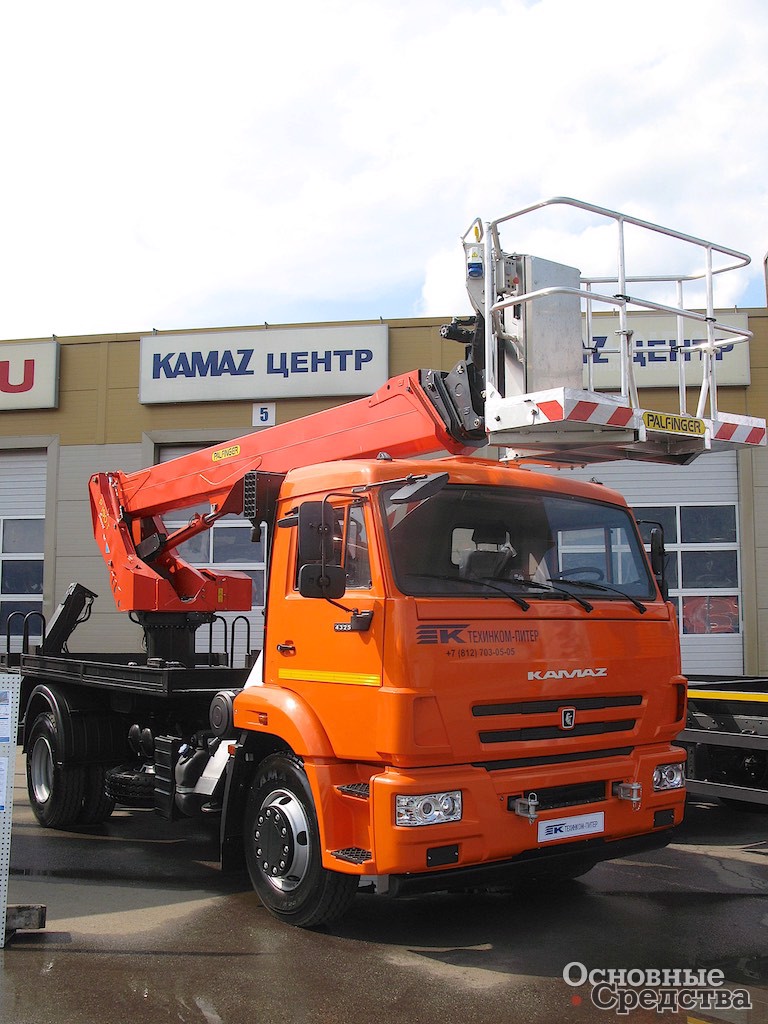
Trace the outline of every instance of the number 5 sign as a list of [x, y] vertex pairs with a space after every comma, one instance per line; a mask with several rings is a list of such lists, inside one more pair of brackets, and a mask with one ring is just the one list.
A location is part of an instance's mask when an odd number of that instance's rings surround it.
[[274, 402], [270, 403], [253, 404], [252, 425], [256, 427], [268, 427], [276, 425], [276, 404]]

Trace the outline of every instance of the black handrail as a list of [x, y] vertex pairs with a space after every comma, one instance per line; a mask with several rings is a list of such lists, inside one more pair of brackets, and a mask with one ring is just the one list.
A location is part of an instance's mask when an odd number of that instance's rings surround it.
[[41, 611], [35, 610], [26, 613], [18, 609], [16, 609], [9, 614], [6, 623], [6, 654], [11, 654], [11, 627], [12, 623], [17, 617], [21, 617], [23, 621], [21, 647], [21, 653], [25, 654], [29, 653], [30, 620], [35, 618], [39, 619], [42, 627], [41, 636], [44, 639], [47, 631], [47, 623], [44, 615]]
[[236, 624], [241, 621], [245, 623], [246, 627], [246, 645], [244, 659], [244, 665], [247, 664], [247, 659], [250, 651], [251, 639], [251, 621], [244, 615], [238, 615], [232, 620], [230, 630], [230, 652], [229, 667], [234, 667], [235, 653], [235, 642]]

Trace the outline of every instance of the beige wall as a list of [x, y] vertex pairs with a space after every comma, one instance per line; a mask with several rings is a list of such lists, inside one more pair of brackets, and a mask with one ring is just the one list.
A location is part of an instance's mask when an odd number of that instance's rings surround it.
[[[768, 449], [762, 448], [740, 454], [741, 541], [745, 615], [745, 673], [755, 675], [768, 675]], [[750, 346], [751, 383], [743, 398], [745, 414], [761, 418], [768, 418], [768, 309], [749, 310], [753, 339]], [[733, 411], [721, 400], [721, 407], [728, 411]]]
[[[58, 410], [0, 412], [0, 433], [4, 447], [13, 447], [14, 439], [46, 436], [56, 440], [49, 448], [49, 487], [48, 506], [55, 515], [55, 529], [46, 548], [46, 613], [49, 617], [70, 582], [76, 579], [103, 595], [89, 626], [79, 632], [77, 649], [128, 649], [135, 644], [134, 628], [110, 607], [104, 566], [92, 538], [86, 482], [91, 471], [117, 469], [132, 471], [152, 461], [154, 440], [186, 440], [210, 443], [245, 434], [252, 429], [252, 403], [248, 401], [141, 406], [138, 401], [140, 335], [128, 334], [60, 338], [60, 402]], [[768, 675], [768, 450], [762, 449], [740, 455], [741, 527], [745, 606], [745, 656], [747, 673]], [[390, 321], [390, 372], [393, 376], [422, 366], [449, 370], [462, 355], [461, 345], [440, 339], [439, 328], [447, 319], [422, 318]], [[747, 310], [755, 337], [751, 347], [751, 386], [721, 388], [718, 397], [721, 411], [768, 417], [768, 309]], [[288, 399], [277, 403], [277, 421], [283, 422], [340, 404], [335, 399]], [[678, 411], [678, 396], [673, 389], [642, 391], [642, 405], [663, 411]], [[697, 394], [690, 392], [689, 409], [696, 406]]]
[[[10, 411], [0, 413], [0, 431], [7, 437], [46, 434], [58, 434], [62, 445], [121, 444], [139, 441], [143, 433], [194, 428], [216, 428], [227, 439], [251, 430], [252, 401], [140, 406], [138, 400], [140, 335], [126, 334], [58, 338], [61, 347], [59, 408], [55, 410]], [[442, 341], [438, 329], [445, 319], [390, 320], [390, 374], [395, 375], [419, 367], [450, 369], [461, 355], [461, 347], [454, 342]], [[288, 399], [277, 404], [278, 423], [340, 404], [336, 399]]]

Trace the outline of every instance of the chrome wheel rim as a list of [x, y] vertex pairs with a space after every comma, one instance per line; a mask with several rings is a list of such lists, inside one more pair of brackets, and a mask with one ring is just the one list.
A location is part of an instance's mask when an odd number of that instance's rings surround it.
[[30, 759], [30, 774], [33, 791], [36, 801], [40, 804], [44, 804], [50, 799], [53, 786], [54, 763], [53, 754], [49, 741], [46, 737], [40, 736], [35, 740]]
[[277, 891], [284, 893], [292, 891], [298, 887], [307, 875], [310, 859], [310, 832], [309, 821], [304, 807], [294, 794], [284, 789], [278, 789], [269, 794], [261, 805], [254, 824], [253, 839], [256, 862], [263, 878]]

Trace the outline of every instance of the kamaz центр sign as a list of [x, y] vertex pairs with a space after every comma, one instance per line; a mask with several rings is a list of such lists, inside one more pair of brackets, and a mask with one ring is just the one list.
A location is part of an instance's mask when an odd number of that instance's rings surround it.
[[[632, 331], [634, 376], [639, 387], [678, 387], [679, 368], [682, 363], [687, 386], [700, 386], [702, 371], [702, 352], [697, 347], [707, 338], [706, 324], [686, 319], [682, 348], [677, 348], [677, 322], [673, 315], [630, 312], [627, 317], [628, 327]], [[591, 363], [593, 385], [598, 389], [615, 389], [620, 383], [620, 362], [618, 352], [618, 317], [600, 314], [593, 319], [590, 351], [584, 353], [584, 386], [588, 381], [587, 364]], [[741, 386], [750, 384], [749, 345], [734, 343], [725, 345], [716, 352], [717, 382], [719, 386]], [[738, 331], [748, 331], [748, 315], [740, 312], [717, 313], [717, 321]], [[715, 339], [727, 341], [729, 337], [725, 332], [715, 331]]]
[[141, 337], [140, 400], [142, 404], [241, 400], [262, 400], [299, 397], [334, 396], [361, 396], [371, 394], [388, 380], [388, 327], [382, 324], [333, 327], [202, 332], [193, 334], [166, 334]]

